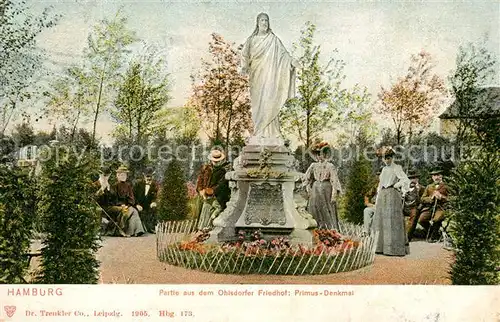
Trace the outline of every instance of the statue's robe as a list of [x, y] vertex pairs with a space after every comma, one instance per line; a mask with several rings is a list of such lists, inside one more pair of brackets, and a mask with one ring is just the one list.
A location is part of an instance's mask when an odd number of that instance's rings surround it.
[[243, 47], [242, 54], [242, 63], [244, 68], [248, 70], [251, 99], [252, 117], [254, 125], [254, 137], [271, 138], [281, 138], [279, 126], [279, 113], [286, 100], [293, 97], [294, 93], [294, 75], [295, 73], [292, 67], [292, 58], [276, 35], [271, 32], [262, 36], [258, 35], [253, 35], [248, 38]]

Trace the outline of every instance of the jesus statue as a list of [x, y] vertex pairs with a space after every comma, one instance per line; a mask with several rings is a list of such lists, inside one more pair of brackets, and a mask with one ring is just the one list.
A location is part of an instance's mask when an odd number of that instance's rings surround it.
[[279, 113], [281, 108], [289, 98], [294, 97], [295, 87], [295, 69], [300, 67], [299, 62], [291, 57], [280, 40], [271, 30], [268, 15], [261, 12], [257, 17], [257, 23], [256, 28], [252, 34], [245, 42], [242, 52], [242, 73], [249, 76], [252, 117], [254, 125], [254, 132], [249, 141], [249, 145], [284, 145], [281, 135], [279, 121]]

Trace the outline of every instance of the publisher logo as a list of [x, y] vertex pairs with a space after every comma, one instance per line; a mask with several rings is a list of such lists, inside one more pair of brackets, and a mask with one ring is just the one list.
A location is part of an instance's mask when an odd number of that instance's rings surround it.
[[16, 310], [16, 306], [4, 306], [4, 308], [6, 315], [10, 318], [15, 314]]

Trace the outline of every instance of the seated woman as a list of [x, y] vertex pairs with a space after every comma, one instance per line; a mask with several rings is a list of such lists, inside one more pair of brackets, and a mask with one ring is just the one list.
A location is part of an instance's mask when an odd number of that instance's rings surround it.
[[140, 236], [144, 234], [144, 229], [137, 210], [135, 207], [135, 200], [132, 185], [127, 180], [129, 170], [125, 166], [121, 166], [116, 170], [118, 182], [112, 188], [115, 194], [115, 208], [119, 208], [120, 212], [118, 216], [118, 224], [123, 231], [125, 232], [127, 236]]

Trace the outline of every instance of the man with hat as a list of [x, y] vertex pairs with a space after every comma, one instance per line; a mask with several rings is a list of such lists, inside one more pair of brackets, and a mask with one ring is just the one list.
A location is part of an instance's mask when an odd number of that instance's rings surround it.
[[421, 199], [422, 207], [418, 222], [425, 230], [427, 234], [429, 242], [435, 242], [439, 240], [439, 230], [445, 217], [445, 213], [444, 209], [448, 199], [448, 187], [443, 181], [442, 172], [440, 169], [436, 169], [431, 172], [433, 183], [432, 183], [426, 187]]
[[374, 227], [378, 235], [375, 252], [381, 254], [392, 256], [404, 256], [409, 254], [409, 248], [407, 244], [407, 239], [404, 220], [402, 197], [409, 189], [409, 185], [410, 181], [400, 165], [396, 164], [393, 160], [395, 152], [391, 147], [383, 147], [376, 152], [381, 157], [385, 165], [381, 172], [376, 201], [376, 208], [374, 218]]
[[371, 235], [373, 232], [373, 217], [375, 213], [375, 205], [377, 194], [378, 187], [379, 183], [379, 176], [381, 172], [382, 166], [376, 173], [376, 178], [374, 183], [371, 189], [365, 194], [364, 199], [365, 208], [363, 212], [363, 233], [366, 235]]
[[420, 199], [424, 192], [425, 188], [419, 182], [419, 177], [418, 173], [414, 170], [410, 170], [408, 174], [408, 178], [410, 179], [410, 186], [409, 190], [405, 195], [404, 202], [404, 206], [403, 210], [405, 217], [408, 217], [406, 228], [407, 228], [408, 241], [411, 241], [412, 238], [417, 225], [419, 214], [418, 208], [420, 203]]
[[143, 174], [143, 179], [137, 181], [134, 186], [134, 195], [136, 203], [136, 207], [139, 212], [139, 215], [144, 226], [145, 230], [151, 233], [155, 233], [155, 228], [157, 223], [156, 210], [157, 205], [156, 201], [158, 196], [158, 190], [159, 192], [158, 184], [153, 178], [154, 173], [154, 169], [150, 167], [147, 167]]
[[210, 188], [212, 189], [215, 197], [222, 208], [225, 209], [226, 205], [230, 198], [230, 190], [228, 182], [225, 177], [229, 163], [225, 161], [225, 153], [217, 149], [213, 149], [208, 156], [210, 163], [203, 165], [198, 177], [196, 187], [202, 201], [205, 199], [206, 195], [205, 189]]
[[133, 236], [137, 237], [144, 234], [144, 230], [137, 210], [135, 207], [136, 204], [132, 186], [127, 180], [129, 171], [126, 166], [122, 165], [116, 171], [118, 182], [113, 187], [115, 194], [115, 206], [120, 207], [120, 214], [118, 218], [118, 223], [121, 229], [129, 236]]

